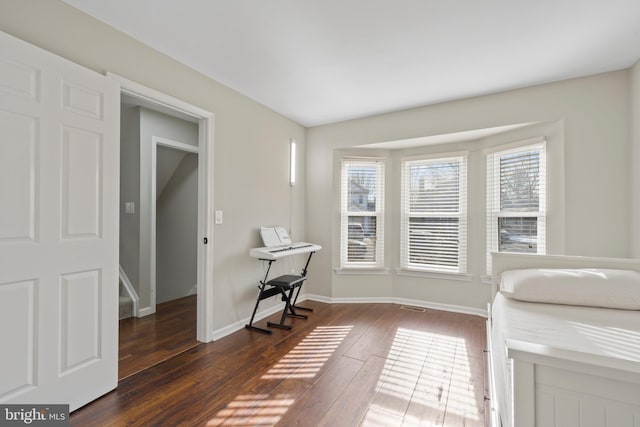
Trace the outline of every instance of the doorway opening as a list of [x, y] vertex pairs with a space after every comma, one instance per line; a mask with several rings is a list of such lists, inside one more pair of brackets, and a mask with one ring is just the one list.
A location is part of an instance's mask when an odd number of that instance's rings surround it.
[[[123, 110], [121, 117], [121, 208], [120, 235], [121, 287], [124, 294], [132, 300], [131, 309], [133, 319], [138, 325], [132, 329], [148, 330], [138, 326], [162, 318], [172, 318], [171, 310], [183, 311], [179, 318], [184, 319], [190, 317], [183, 312], [191, 306], [192, 322], [181, 329], [189, 327], [194, 331], [192, 341], [208, 342], [212, 340], [211, 326], [213, 314], [211, 266], [213, 234], [212, 212], [213, 168], [213, 114], [181, 101], [108, 72], [108, 76], [121, 84], [121, 103]], [[191, 125], [192, 138], [169, 132], [160, 124], [160, 132], [147, 129], [142, 116], [164, 116], [186, 129]], [[175, 231], [186, 239], [189, 250], [165, 253], [166, 242], [171, 240]], [[187, 198], [194, 216], [181, 225], [163, 226], [163, 221], [181, 216], [177, 212], [185, 207]], [[184, 266], [177, 269], [186, 273], [181, 279], [166, 273], [175, 269], [164, 269], [166, 260], [182, 258]], [[125, 119], [125, 109], [136, 109], [138, 113], [136, 120]], [[140, 142], [127, 146], [124, 140], [128, 131]], [[170, 188], [183, 190], [186, 185], [190, 190], [174, 192], [165, 198], [161, 193]], [[158, 168], [169, 163], [169, 172], [159, 172]], [[167, 346], [159, 342], [144, 344], [148, 347]], [[173, 282], [181, 285], [178, 291], [167, 284]], [[160, 352], [156, 363], [166, 359]], [[138, 366], [138, 371], [149, 366]]]
[[151, 235], [152, 241], [150, 247], [151, 269], [150, 286], [151, 306], [197, 294], [197, 230], [198, 184], [197, 180], [198, 160], [198, 146], [159, 137], [153, 135], [151, 143], [151, 171], [152, 195], [156, 196], [151, 202], [150, 220], [152, 229]]

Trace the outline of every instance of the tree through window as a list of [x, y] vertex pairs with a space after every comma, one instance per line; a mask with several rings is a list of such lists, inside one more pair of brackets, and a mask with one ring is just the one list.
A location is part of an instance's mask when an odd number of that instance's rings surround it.
[[487, 228], [488, 268], [490, 271], [490, 252], [545, 253], [545, 225], [546, 221], [545, 202], [546, 195], [545, 182], [545, 143], [541, 143], [493, 153], [487, 157]]

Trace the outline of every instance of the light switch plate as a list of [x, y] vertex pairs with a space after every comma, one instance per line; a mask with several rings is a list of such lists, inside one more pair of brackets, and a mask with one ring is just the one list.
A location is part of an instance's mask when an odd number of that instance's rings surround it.
[[135, 212], [135, 202], [125, 202], [125, 213], [128, 214], [134, 214]]
[[222, 224], [223, 222], [223, 211], [219, 210], [216, 210], [215, 213], [215, 224]]

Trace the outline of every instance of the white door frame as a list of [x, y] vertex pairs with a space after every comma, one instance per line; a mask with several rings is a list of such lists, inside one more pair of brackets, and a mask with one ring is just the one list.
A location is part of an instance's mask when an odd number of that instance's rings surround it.
[[[122, 93], [133, 97], [145, 103], [153, 106], [155, 110], [177, 117], [185, 117], [198, 120], [199, 127], [198, 176], [198, 236], [199, 240], [197, 254], [198, 258], [197, 287], [197, 328], [196, 339], [202, 342], [209, 342], [213, 340], [213, 279], [212, 275], [213, 243], [213, 180], [214, 114], [193, 105], [107, 71], [106, 75], [120, 84]], [[141, 238], [148, 239], [146, 243], [150, 248], [151, 242], [151, 229], [141, 227]], [[149, 270], [150, 277], [155, 277], [155, 261], [151, 272]], [[155, 221], [153, 237], [155, 242]], [[209, 244], [204, 244], [204, 239], [208, 240]], [[145, 242], [140, 241], [141, 249]], [[155, 295], [152, 300], [155, 304]]]
[[[152, 198], [150, 201], [150, 245], [149, 249], [150, 255], [150, 261], [149, 259], [150, 269], [149, 275], [150, 281], [150, 296], [151, 294], [150, 306], [153, 312], [155, 312], [157, 299], [156, 288], [156, 256], [157, 250], [156, 246], [157, 228], [156, 224], [157, 204], [157, 150], [158, 146], [165, 147], [188, 153], [199, 155], [199, 147], [192, 145], [156, 136], [152, 136], [152, 140], [150, 146], [150, 152], [151, 166], [150, 170], [151, 180], [151, 192]], [[198, 209], [198, 223], [200, 223], [202, 212]], [[200, 187], [198, 189], [198, 199], [202, 196]], [[197, 185], [200, 186], [200, 181]]]

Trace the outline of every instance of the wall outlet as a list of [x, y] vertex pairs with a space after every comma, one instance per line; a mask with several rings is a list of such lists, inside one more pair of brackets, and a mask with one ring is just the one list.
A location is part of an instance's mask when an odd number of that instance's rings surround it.
[[125, 202], [125, 213], [128, 214], [134, 214], [135, 212], [135, 202]]
[[215, 213], [215, 224], [222, 224], [223, 222], [223, 211], [221, 210], [216, 210]]

